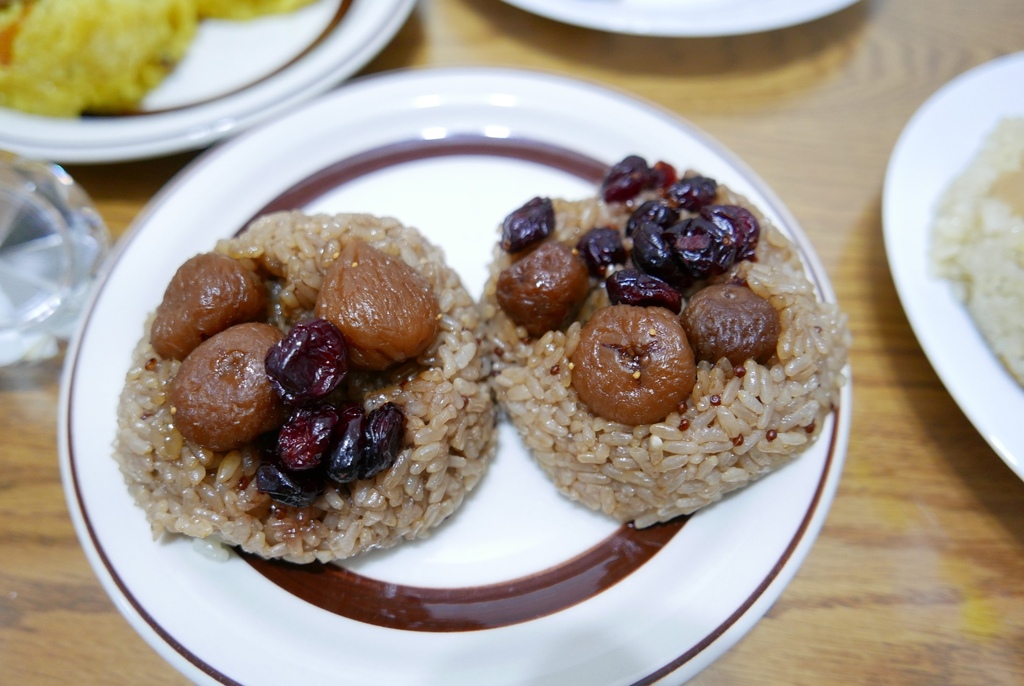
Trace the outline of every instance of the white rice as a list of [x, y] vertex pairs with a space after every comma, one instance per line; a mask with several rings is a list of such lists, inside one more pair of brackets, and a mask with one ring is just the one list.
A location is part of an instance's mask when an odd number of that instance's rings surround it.
[[934, 273], [952, 283], [955, 294], [963, 303], [993, 351], [1019, 383], [1024, 384], [1024, 238], [1024, 118], [1002, 120], [986, 139], [978, 155], [944, 193], [937, 207], [932, 232], [931, 256]]

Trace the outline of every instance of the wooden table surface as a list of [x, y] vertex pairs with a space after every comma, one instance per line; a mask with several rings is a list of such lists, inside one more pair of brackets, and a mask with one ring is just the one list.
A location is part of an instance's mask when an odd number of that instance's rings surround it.
[[[921, 351], [899, 303], [884, 252], [880, 210], [884, 174], [891, 149], [908, 118], [940, 85], [977, 64], [1024, 48], [1024, 5], [1018, 0], [865, 0], [832, 16], [799, 26], [752, 36], [698, 39], [651, 39], [603, 33], [559, 24], [495, 0], [421, 0], [407, 24], [364, 73], [418, 66], [497, 65], [552, 71], [604, 83], [659, 104], [690, 120], [737, 153], [768, 182], [798, 218], [823, 260], [853, 331], [854, 406], [851, 438], [843, 479], [821, 534], [795, 578], [763, 619], [737, 645], [693, 680], [698, 684], [1024, 684], [1024, 484], [985, 443], [947, 393]], [[94, 577], [72, 528], [61, 485], [55, 436], [60, 364], [49, 364], [0, 374], [0, 683], [178, 684], [184, 681], [123, 619]], [[92, 196], [116, 237], [124, 231], [158, 189], [195, 156], [191, 153], [154, 160], [102, 166], [72, 165], [68, 169]]]

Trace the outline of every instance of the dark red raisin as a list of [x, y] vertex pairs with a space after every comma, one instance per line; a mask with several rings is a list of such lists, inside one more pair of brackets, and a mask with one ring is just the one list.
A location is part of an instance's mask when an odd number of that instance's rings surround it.
[[297, 323], [286, 336], [268, 351], [265, 361], [266, 371], [272, 387], [287, 403], [296, 404], [319, 400], [327, 395], [339, 385], [348, 371], [348, 357], [343, 336], [335, 325], [323, 318]]
[[700, 280], [723, 273], [734, 264], [736, 256], [736, 245], [732, 233], [724, 230], [716, 224], [701, 217], [693, 217], [687, 219], [668, 230], [667, 242], [671, 245], [674, 256], [686, 269], [694, 279]]
[[506, 252], [515, 253], [525, 249], [548, 237], [554, 229], [555, 220], [552, 202], [549, 198], [535, 197], [510, 214], [503, 220], [501, 246]]
[[339, 408], [337, 425], [333, 442], [325, 461], [327, 476], [339, 483], [348, 483], [357, 479], [364, 449], [366, 417], [360, 405], [349, 403]]
[[603, 199], [607, 202], [625, 202], [632, 199], [641, 192], [652, 187], [656, 180], [651, 169], [642, 157], [635, 155], [630, 155], [611, 167], [602, 182], [601, 191]]
[[701, 176], [692, 176], [681, 179], [668, 188], [666, 196], [670, 201], [680, 208], [688, 211], [695, 212], [714, 201], [717, 194], [717, 182], [712, 178]]
[[330, 445], [333, 431], [338, 421], [337, 411], [331, 405], [325, 405], [315, 408], [300, 408], [294, 411], [280, 430], [277, 441], [277, 456], [284, 466], [293, 471], [301, 471], [311, 469], [319, 465]]
[[758, 221], [751, 212], [741, 206], [733, 205], [710, 205], [702, 208], [700, 213], [702, 217], [716, 224], [723, 230], [731, 233], [736, 244], [736, 261], [753, 259], [760, 234], [760, 226]]
[[594, 228], [587, 232], [578, 242], [576, 248], [586, 264], [589, 273], [596, 277], [603, 277], [609, 265], [625, 263], [627, 256], [620, 232], [612, 228]]
[[306, 507], [312, 504], [322, 493], [325, 485], [323, 477], [318, 470], [299, 472], [291, 472], [277, 461], [261, 463], [256, 472], [257, 490], [268, 495], [277, 502], [294, 507]]
[[620, 304], [643, 306], [659, 306], [678, 314], [682, 307], [682, 296], [676, 289], [663, 280], [634, 269], [623, 269], [612, 274], [606, 281], [606, 286], [610, 301], [613, 305]]
[[684, 289], [692, 283], [692, 279], [675, 258], [672, 247], [666, 239], [665, 231], [658, 225], [648, 222], [642, 222], [633, 235], [632, 261], [643, 272], [661, 279], [680, 290]]
[[391, 467], [401, 450], [405, 431], [405, 418], [402, 409], [394, 403], [389, 402], [368, 413], [366, 421], [364, 450], [358, 478], [363, 479], [370, 478]]
[[676, 210], [661, 200], [649, 200], [640, 205], [638, 209], [632, 213], [625, 226], [625, 232], [627, 236], [631, 236], [643, 221], [650, 222], [666, 229], [679, 221], [679, 214]]

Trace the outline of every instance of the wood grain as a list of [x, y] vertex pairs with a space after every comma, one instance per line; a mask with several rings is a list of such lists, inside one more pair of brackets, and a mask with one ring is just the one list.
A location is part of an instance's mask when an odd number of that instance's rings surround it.
[[[908, 118], [940, 85], [977, 64], [1024, 48], [1020, 0], [932, 0], [928, 3], [868, 0], [809, 24], [752, 36], [697, 39], [649, 39], [590, 31], [536, 17], [497, 0], [422, 0], [394, 41], [363, 73], [430, 66], [495, 65], [555, 72], [610, 85], [684, 116], [731, 148], [767, 181], [798, 218], [822, 258], [853, 331], [854, 404], [851, 442], [842, 482], [821, 536], [783, 596], [741, 642], [693, 680], [702, 686], [733, 684], [1024, 684], [1024, 484], [999, 459], [963, 416], [928, 364], [901, 309], [885, 258], [880, 217], [881, 188], [890, 151]], [[0, 375], [0, 683], [181, 684], [185, 681], [142, 640], [116, 610], [90, 570], [67, 514], [56, 457], [55, 421], [60, 366], [52, 364]], [[155, 193], [196, 155], [188, 153], [151, 161], [68, 168], [95, 200], [116, 236], [123, 233]]]

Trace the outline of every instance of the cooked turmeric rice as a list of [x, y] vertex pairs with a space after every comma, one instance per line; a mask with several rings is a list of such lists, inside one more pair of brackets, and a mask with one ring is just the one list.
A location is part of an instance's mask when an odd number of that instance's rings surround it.
[[202, 18], [244, 19], [296, 10], [313, 0], [0, 0], [0, 106], [42, 115], [68, 118], [85, 113], [125, 112], [136, 108], [145, 95], [165, 78], [187, 52]]
[[194, 0], [17, 0], [0, 10], [0, 106], [51, 116], [75, 116], [83, 112], [107, 112], [131, 109], [168, 74], [184, 55], [196, 31], [197, 19]]

